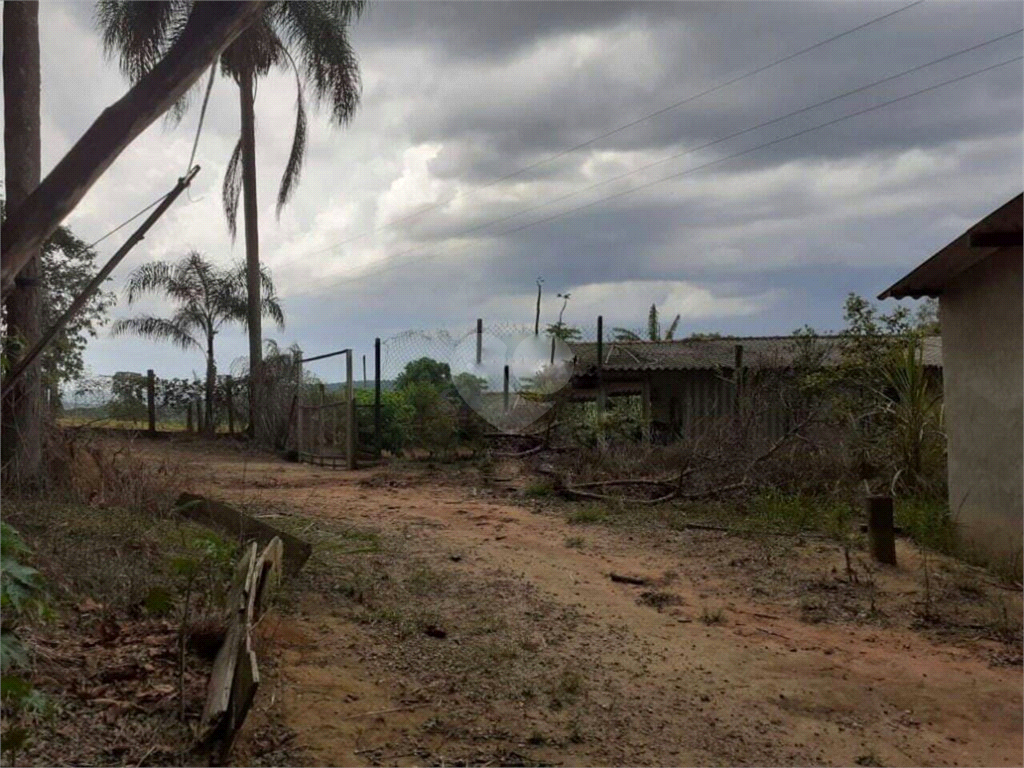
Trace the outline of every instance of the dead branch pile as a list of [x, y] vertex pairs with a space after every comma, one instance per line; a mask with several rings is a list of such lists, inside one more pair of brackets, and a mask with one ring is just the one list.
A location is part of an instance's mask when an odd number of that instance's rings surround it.
[[617, 446], [589, 451], [578, 451], [562, 457], [546, 457], [546, 463], [537, 467], [537, 471], [553, 477], [555, 492], [567, 499], [642, 505], [656, 505], [675, 500], [698, 500], [751, 491], [774, 483], [774, 463], [791, 461], [794, 454], [812, 450], [803, 435], [806, 423], [800, 422], [771, 444], [754, 446], [723, 429], [705, 434], [702, 439], [670, 446]]

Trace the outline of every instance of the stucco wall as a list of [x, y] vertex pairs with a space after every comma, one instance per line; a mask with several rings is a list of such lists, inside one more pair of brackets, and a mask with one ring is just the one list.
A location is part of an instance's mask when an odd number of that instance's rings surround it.
[[1022, 354], [1022, 290], [1022, 251], [1020, 247], [999, 250], [952, 281], [944, 290], [939, 302], [943, 342], [945, 424], [948, 437], [948, 467], [951, 511], [958, 516], [964, 535], [985, 552], [998, 558], [1019, 557], [1022, 546], [1022, 517], [1024, 510], [1022, 465], [1023, 461], [1022, 385], [1024, 361]]

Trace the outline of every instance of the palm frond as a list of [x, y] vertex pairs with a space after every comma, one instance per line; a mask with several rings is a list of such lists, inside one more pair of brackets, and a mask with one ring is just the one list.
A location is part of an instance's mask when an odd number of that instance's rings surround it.
[[348, 38], [348, 25], [362, 13], [367, 4], [361, 0], [346, 2], [297, 1], [277, 4], [271, 11], [275, 23], [285, 44], [295, 53], [300, 61], [307, 82], [312, 88], [314, 98], [318, 104], [325, 104], [330, 108], [333, 121], [339, 124], [347, 124], [352, 118], [358, 105], [361, 89], [358, 60]]
[[234, 148], [225, 173], [222, 189], [222, 201], [227, 222], [232, 241], [236, 238], [237, 230], [237, 218], [240, 196], [242, 188], [242, 143], [240, 138]]
[[303, 88], [300, 74], [292, 56], [285, 50], [288, 59], [291, 63], [295, 73], [297, 93], [296, 98], [296, 120], [291, 150], [281, 182], [277, 198], [276, 214], [279, 219], [283, 207], [288, 201], [299, 181], [305, 152], [307, 133], [307, 122], [304, 103]]
[[202, 345], [184, 329], [170, 320], [146, 315], [141, 315], [136, 317], [121, 319], [115, 322], [111, 329], [111, 335], [116, 336], [131, 334], [160, 341], [169, 341], [184, 350], [188, 350], [193, 348], [202, 350]]
[[664, 335], [664, 341], [672, 341], [680, 323], [681, 315], [677, 314], [669, 327], [666, 331]]
[[192, 5], [188, 0], [157, 0], [153, 2], [125, 2], [121, 0], [99, 0], [95, 12], [96, 25], [100, 28], [105, 55], [109, 58], [115, 58], [123, 74], [132, 82], [136, 82], [153, 68], [183, 29]]
[[173, 267], [166, 262], [159, 261], [142, 264], [130, 274], [125, 287], [125, 292], [130, 306], [142, 295], [159, 291], [164, 291], [173, 280], [174, 274]]

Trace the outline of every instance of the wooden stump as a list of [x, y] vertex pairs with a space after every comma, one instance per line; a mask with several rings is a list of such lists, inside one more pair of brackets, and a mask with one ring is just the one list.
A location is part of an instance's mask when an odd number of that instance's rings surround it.
[[877, 561], [891, 565], [896, 565], [895, 539], [893, 507], [893, 498], [886, 496], [870, 496], [865, 498], [865, 510], [867, 515], [869, 540], [872, 555]]

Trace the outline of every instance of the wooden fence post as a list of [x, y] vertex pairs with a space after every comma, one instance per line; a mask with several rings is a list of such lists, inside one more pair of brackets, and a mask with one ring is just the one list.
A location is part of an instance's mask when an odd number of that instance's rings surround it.
[[741, 398], [743, 393], [743, 353], [744, 349], [742, 344], [736, 344], [734, 350], [734, 371], [733, 373], [735, 385], [735, 410], [736, 414], [740, 414], [742, 410]]
[[510, 372], [509, 365], [504, 365], [503, 378], [503, 408], [506, 413], [509, 409], [509, 404]]
[[346, 441], [346, 465], [349, 470], [356, 470], [356, 436], [357, 424], [353, 376], [353, 354], [350, 348], [346, 354], [346, 408], [347, 418]]
[[148, 421], [148, 430], [150, 435], [156, 434], [156, 414], [155, 391], [155, 374], [153, 369], [147, 369], [147, 399]]
[[302, 388], [303, 372], [302, 353], [300, 350], [296, 355], [296, 391], [295, 402], [296, 424], [296, 453], [298, 461], [302, 462], [304, 447], [304, 413], [302, 399]]
[[867, 496], [864, 501], [868, 520], [868, 529], [870, 546], [873, 557], [880, 562], [896, 566], [896, 559], [894, 533], [893, 499], [888, 496]]
[[201, 434], [204, 432], [205, 425], [204, 418], [204, 412], [202, 399], [199, 397], [195, 397], [196, 422], [197, 432]]
[[476, 365], [479, 367], [482, 363], [482, 345], [483, 323], [482, 318], [478, 318], [476, 322]]
[[374, 399], [373, 415], [374, 421], [374, 429], [375, 451], [378, 457], [382, 454], [382, 433], [381, 410], [381, 345], [379, 336], [375, 341], [374, 347], [375, 351], [375, 376]]
[[188, 403], [186, 417], [186, 432], [191, 433], [193, 432], [193, 402], [190, 400]]
[[225, 377], [225, 397], [227, 413], [228, 434], [231, 435], [234, 433], [233, 394], [233, 378], [229, 375]]

